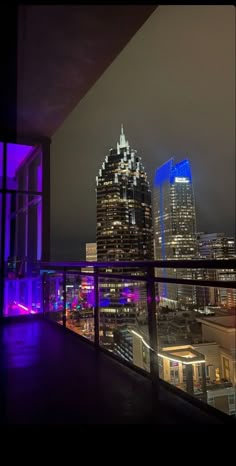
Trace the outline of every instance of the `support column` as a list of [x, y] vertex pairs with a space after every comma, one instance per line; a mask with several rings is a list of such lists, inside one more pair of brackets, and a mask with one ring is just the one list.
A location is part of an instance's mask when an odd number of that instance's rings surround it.
[[192, 364], [187, 364], [186, 367], [186, 388], [188, 393], [192, 395], [194, 395], [193, 375], [193, 368]]
[[98, 272], [97, 267], [94, 271], [94, 336], [95, 344], [98, 348], [99, 346], [99, 301], [99, 287]]
[[64, 269], [63, 274], [63, 315], [62, 319], [63, 323], [63, 326], [66, 327], [66, 269]]

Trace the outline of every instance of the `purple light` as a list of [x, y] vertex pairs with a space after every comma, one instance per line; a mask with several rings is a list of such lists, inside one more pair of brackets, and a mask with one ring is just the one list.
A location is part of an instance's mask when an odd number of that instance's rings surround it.
[[126, 304], [127, 301], [126, 298], [120, 298], [119, 301], [120, 304]]
[[101, 307], [105, 307], [110, 305], [110, 299], [106, 298], [108, 299], [104, 298], [106, 299], [103, 299], [100, 301], [100, 305]]
[[2, 188], [2, 184], [3, 168], [3, 143], [0, 142], [0, 188]]
[[7, 143], [7, 176], [11, 178], [14, 178], [19, 167], [28, 157], [34, 148], [33, 146], [29, 146], [9, 143], [8, 145]]
[[[32, 310], [30, 310], [25, 306], [21, 304], [17, 303], [14, 301], [14, 304], [19, 307], [19, 308], [24, 310], [28, 312], [31, 312], [32, 314]], [[34, 311], [33, 312], [34, 314]]]

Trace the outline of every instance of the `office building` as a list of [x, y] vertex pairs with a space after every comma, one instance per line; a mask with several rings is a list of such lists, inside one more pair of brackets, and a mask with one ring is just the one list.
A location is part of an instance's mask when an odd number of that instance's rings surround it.
[[[153, 209], [154, 215], [154, 238], [155, 260], [182, 259], [192, 259], [196, 257], [196, 218], [194, 197], [191, 168], [189, 160], [183, 160], [179, 163], [175, 163], [173, 158], [156, 170], [154, 182]], [[195, 301], [195, 290], [191, 287], [182, 286], [162, 285], [160, 288], [160, 296], [162, 300], [167, 300], [168, 302], [191, 303]], [[178, 276], [182, 278], [192, 278], [192, 272], [185, 271], [184, 275], [180, 270]], [[178, 275], [172, 270], [172, 272], [164, 270], [164, 276], [172, 277]]]
[[86, 243], [86, 261], [97, 261], [97, 244], [95, 243]]
[[123, 126], [121, 126], [121, 135], [116, 149], [110, 149], [109, 154], [105, 158], [96, 180], [97, 190], [97, 255], [98, 261], [147, 260], [153, 258], [152, 206], [151, 205], [151, 193], [150, 188], [141, 158], [136, 151], [131, 148], [128, 141], [125, 136]]
[[[115, 149], [110, 149], [109, 153], [105, 158], [96, 180], [97, 190], [97, 255], [98, 261], [124, 261], [147, 260], [153, 259], [153, 239], [151, 193], [147, 176], [140, 156], [138, 156], [137, 151], [131, 148], [125, 135], [122, 124], [120, 138]], [[130, 281], [112, 280], [100, 281], [100, 303], [101, 323], [104, 339], [108, 339], [110, 344], [113, 339], [113, 331], [118, 325], [134, 323], [138, 312], [142, 310], [142, 306], [146, 308], [146, 292], [140, 284]], [[132, 269], [132, 273], [138, 274], [139, 272]], [[122, 268], [118, 270], [122, 272]], [[130, 271], [126, 269], [126, 273]]]
[[[198, 257], [205, 259], [229, 259], [236, 258], [235, 245], [235, 238], [226, 236], [225, 233], [197, 233]], [[236, 293], [235, 289], [221, 288], [223, 289], [204, 288], [204, 304], [217, 305], [223, 307], [227, 310], [232, 309], [236, 310]], [[222, 270], [206, 270], [203, 277], [211, 280], [230, 281], [236, 281], [236, 270]]]

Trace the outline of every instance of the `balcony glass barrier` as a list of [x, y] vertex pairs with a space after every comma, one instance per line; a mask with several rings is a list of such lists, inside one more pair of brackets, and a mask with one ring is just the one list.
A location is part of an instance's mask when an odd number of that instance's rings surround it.
[[57, 272], [51, 272], [47, 274], [43, 273], [43, 290], [44, 308], [44, 312], [47, 317], [59, 324], [63, 325], [64, 298], [63, 289], [63, 273]]
[[[140, 366], [139, 360], [143, 353], [138, 349], [137, 352], [134, 348], [134, 330], [139, 329], [139, 325], [146, 329], [148, 325], [147, 306], [147, 301], [146, 282], [126, 279], [99, 278], [99, 341], [101, 346], [125, 360], [135, 365]], [[143, 370], [150, 371], [149, 362], [149, 357], [142, 358]]]
[[236, 395], [236, 307], [235, 270], [224, 260], [225, 268], [218, 261], [219, 269], [214, 268], [199, 269], [189, 263], [188, 268], [180, 268], [180, 264], [175, 268], [155, 268], [147, 263], [142, 266], [119, 266], [101, 264], [93, 266], [80, 266], [75, 270], [69, 265], [56, 270], [51, 266], [47, 274], [44, 267], [44, 311], [46, 315], [73, 331], [97, 344], [108, 352], [113, 353], [123, 361], [128, 362], [148, 372], [155, 378], [159, 377], [175, 387], [231, 416], [235, 416]]
[[82, 275], [78, 275], [78, 273], [71, 273], [66, 274], [66, 327], [73, 331], [94, 342], [94, 277], [90, 274]]
[[37, 314], [43, 312], [42, 287], [42, 279], [40, 272], [39, 264], [37, 262], [33, 263], [28, 263], [27, 261], [14, 259], [6, 263], [5, 269], [4, 292], [4, 304], [3, 315], [6, 317], [21, 315]]

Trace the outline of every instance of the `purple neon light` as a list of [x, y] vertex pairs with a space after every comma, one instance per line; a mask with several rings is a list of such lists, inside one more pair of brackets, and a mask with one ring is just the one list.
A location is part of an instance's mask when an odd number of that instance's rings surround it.
[[15, 304], [19, 307], [29, 312], [29, 309], [25, 306], [21, 304], [17, 303], [14, 301], [14, 305]]

